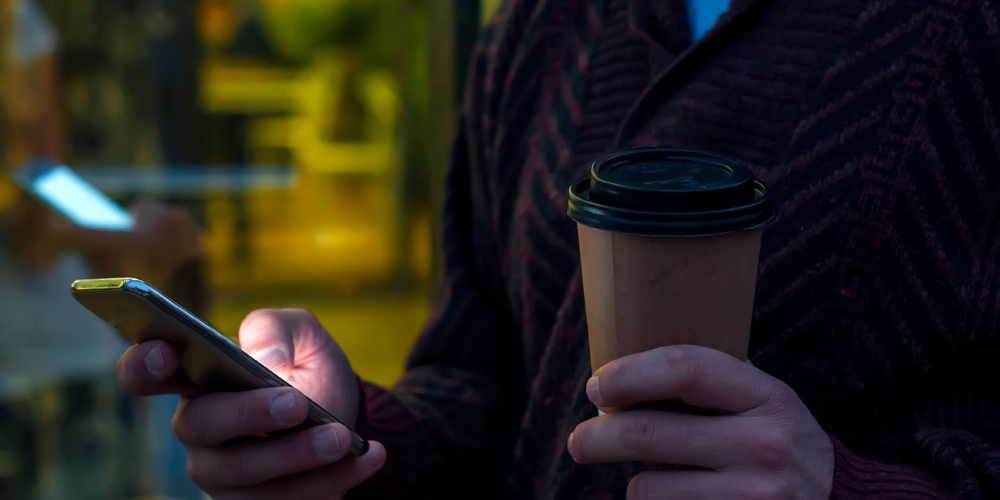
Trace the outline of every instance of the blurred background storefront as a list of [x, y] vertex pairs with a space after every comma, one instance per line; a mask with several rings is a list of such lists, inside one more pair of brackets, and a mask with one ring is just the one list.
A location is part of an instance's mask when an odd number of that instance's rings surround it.
[[[225, 334], [235, 336], [244, 314], [263, 307], [303, 307], [312, 310], [342, 345], [362, 378], [389, 385], [401, 375], [407, 353], [428, 314], [435, 268], [437, 214], [468, 54], [479, 28], [500, 0], [0, 0], [0, 221], [16, 220], [22, 194], [10, 179], [12, 170], [38, 155], [57, 157], [125, 207], [139, 201], [183, 208], [200, 231], [198, 255], [163, 278], [163, 286]], [[71, 280], [96, 275], [102, 267], [75, 251], [60, 252], [40, 265], [27, 265], [17, 251], [29, 237], [21, 224], [0, 223], [0, 499], [49, 499], [202, 498], [186, 477], [184, 451], [170, 435], [169, 420], [177, 399], [165, 397], [134, 401], [120, 395], [114, 384], [114, 361], [127, 346], [68, 296]]]

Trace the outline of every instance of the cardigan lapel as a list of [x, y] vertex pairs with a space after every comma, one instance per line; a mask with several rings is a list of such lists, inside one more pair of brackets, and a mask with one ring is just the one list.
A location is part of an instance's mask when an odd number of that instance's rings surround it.
[[629, 0], [629, 29], [638, 38], [647, 44], [651, 53], [654, 78], [632, 106], [620, 126], [614, 144], [615, 149], [621, 147], [621, 141], [629, 136], [636, 119], [650, 95], [655, 94], [661, 95], [673, 81], [683, 74], [691, 59], [718, 43], [719, 37], [732, 29], [734, 25], [746, 18], [747, 14], [767, 4], [771, 0], [732, 0], [729, 10], [720, 17], [715, 26], [695, 44], [690, 45], [690, 31], [685, 0]]

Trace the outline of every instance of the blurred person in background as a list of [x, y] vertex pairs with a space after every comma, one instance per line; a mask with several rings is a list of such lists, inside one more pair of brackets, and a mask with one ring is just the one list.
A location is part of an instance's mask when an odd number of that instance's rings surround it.
[[199, 257], [199, 229], [185, 212], [153, 203], [141, 203], [132, 207], [136, 228], [128, 232], [102, 232], [79, 227], [32, 197], [12, 187], [11, 170], [39, 156], [61, 161], [66, 158], [66, 135], [58, 57], [59, 37], [42, 9], [33, 0], [0, 0], [0, 82], [0, 171], [6, 194], [0, 221], [0, 363], [0, 498], [104, 498], [139, 494], [143, 485], [140, 429], [135, 405], [117, 396], [112, 370], [125, 345], [109, 327], [77, 304], [69, 293], [69, 284], [76, 279], [93, 276], [140, 276], [167, 289], [176, 270]]
[[[241, 347], [297, 387], [199, 396], [177, 376], [178, 351], [161, 341], [132, 346], [119, 363], [119, 383], [131, 394], [183, 393], [172, 429], [190, 451], [189, 473], [214, 499], [469, 498], [688, 500], [743, 498], [776, 499], [983, 499], [1000, 497], [1000, 373], [995, 366], [1000, 350], [1000, 128], [995, 111], [1000, 104], [1000, 1], [875, 0], [795, 1], [508, 0], [482, 35], [472, 65], [444, 211], [444, 272], [436, 311], [412, 354], [406, 375], [390, 389], [359, 382], [341, 348], [310, 313], [298, 310], [262, 310], [247, 316], [240, 331]], [[591, 372], [575, 224], [566, 217], [566, 187], [586, 176], [593, 160], [609, 152], [653, 145], [715, 151], [745, 162], [773, 191], [780, 215], [764, 236], [749, 364], [710, 349], [675, 345], [627, 357]], [[374, 441], [367, 456], [347, 458], [350, 436], [339, 423], [270, 436], [306, 419], [305, 394]], [[676, 399], [718, 412], [705, 416], [646, 410], [599, 416], [597, 409]]]
[[[22, 262], [33, 269], [44, 269], [65, 251], [73, 251], [88, 257], [97, 275], [123, 275], [131, 273], [163, 287], [179, 266], [198, 257], [197, 227], [183, 211], [152, 203], [140, 203], [130, 209], [136, 218], [136, 230], [128, 232], [102, 232], [76, 226], [24, 193], [19, 193], [8, 218], [10, 232], [19, 235], [14, 243]], [[8, 31], [13, 37], [9, 44], [4, 100], [5, 120], [5, 169], [15, 168], [35, 158], [43, 157], [61, 161], [66, 157], [65, 123], [57, 52], [58, 36], [40, 7], [31, 0], [3, 0], [11, 4], [14, 26]]]

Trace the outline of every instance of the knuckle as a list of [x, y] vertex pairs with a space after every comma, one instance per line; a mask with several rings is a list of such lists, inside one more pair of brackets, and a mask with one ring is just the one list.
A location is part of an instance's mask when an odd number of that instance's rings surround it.
[[621, 432], [620, 441], [627, 450], [638, 453], [646, 452], [654, 447], [657, 435], [655, 422], [650, 417], [641, 415], [633, 415], [628, 417], [625, 423], [621, 428]]
[[753, 456], [754, 462], [757, 466], [766, 471], [772, 473], [778, 473], [786, 470], [790, 464], [791, 456], [788, 440], [783, 432], [775, 430], [762, 431], [752, 443]]
[[778, 498], [782, 498], [782, 489], [780, 484], [776, 481], [766, 478], [755, 478], [748, 481], [741, 489], [742, 493], [740, 496], [741, 500], [773, 500]]
[[318, 318], [310, 311], [305, 309], [299, 308], [289, 308], [285, 309], [282, 309], [281, 312], [289, 316], [302, 321], [319, 323]]
[[276, 309], [260, 309], [249, 313], [244, 319], [241, 325], [241, 329], [248, 328], [259, 331], [273, 330], [283, 328], [283, 323]]
[[634, 477], [629, 483], [627, 490], [627, 500], [653, 500], [657, 493], [657, 488], [649, 474], [642, 473]]
[[234, 453], [229, 456], [224, 466], [220, 467], [220, 472], [225, 481], [225, 484], [232, 486], [248, 486], [256, 484], [246, 453]]
[[201, 423], [200, 423], [197, 409], [199, 405], [193, 404], [180, 405], [172, 418], [171, 425], [172, 431], [180, 442], [186, 445], [203, 441], [205, 436], [205, 432]]
[[188, 457], [186, 468], [187, 473], [192, 482], [201, 489], [206, 490], [211, 486], [210, 481], [211, 474], [207, 468], [202, 465], [196, 456], [193, 454]]
[[242, 394], [233, 404], [232, 410], [227, 413], [229, 420], [220, 424], [232, 430], [232, 434], [244, 436], [258, 434], [273, 430], [270, 425], [273, 420], [270, 413], [270, 407], [273, 397], [273, 390], [262, 390]]
[[257, 409], [256, 398], [241, 398], [237, 408], [235, 424], [241, 428], [246, 429], [255, 429], [255, 425]]
[[309, 310], [298, 308], [292, 309], [283, 309], [281, 312], [291, 325], [296, 325], [297, 329], [314, 332], [326, 332], [319, 320], [314, 313]]
[[793, 389], [782, 381], [774, 380], [765, 391], [767, 395], [767, 399], [776, 413], [786, 415], [795, 413], [797, 404], [799, 400], [797, 395]]
[[702, 370], [700, 358], [696, 349], [692, 346], [681, 345], [679, 346], [672, 346], [664, 349], [663, 353], [666, 364], [674, 375], [676, 385], [680, 388], [688, 387], [696, 382]]

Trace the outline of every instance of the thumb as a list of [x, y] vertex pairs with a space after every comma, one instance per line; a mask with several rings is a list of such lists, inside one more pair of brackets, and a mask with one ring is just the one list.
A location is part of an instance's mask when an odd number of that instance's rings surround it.
[[295, 350], [293, 334], [293, 326], [289, 320], [277, 310], [267, 309], [252, 312], [243, 321], [240, 327], [239, 336], [241, 348], [264, 366], [273, 371], [286, 371], [292, 368], [295, 357]]

